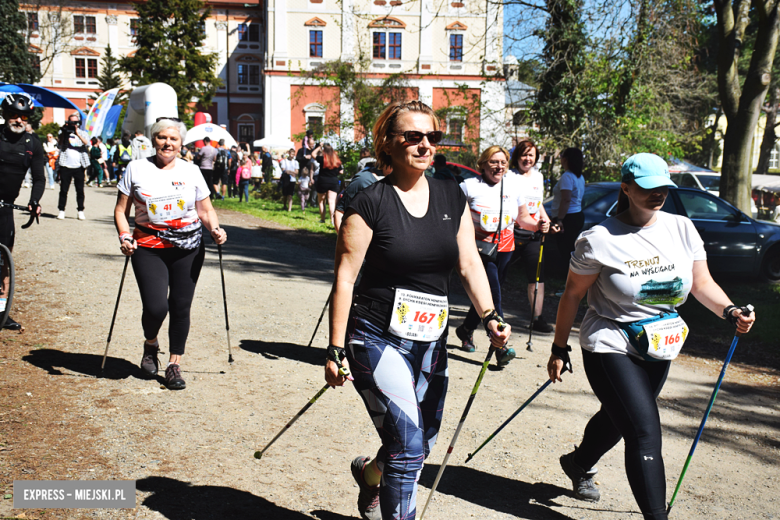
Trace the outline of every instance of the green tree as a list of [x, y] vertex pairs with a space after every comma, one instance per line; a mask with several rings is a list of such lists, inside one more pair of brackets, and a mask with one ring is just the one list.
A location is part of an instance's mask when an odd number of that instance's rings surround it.
[[0, 0], [0, 17], [3, 21], [2, 28], [0, 32], [0, 81], [8, 83], [34, 83], [39, 79], [40, 75], [36, 61], [37, 57], [29, 52], [28, 40], [26, 36], [28, 32], [26, 16], [25, 12], [20, 10], [19, 0]]
[[177, 92], [179, 116], [183, 119], [190, 119], [194, 111], [193, 101], [202, 106], [208, 107], [221, 82], [215, 73], [218, 58], [216, 54], [202, 52], [201, 47], [205, 38], [205, 26], [211, 11], [202, 0], [150, 0], [146, 2], [133, 4], [139, 16], [138, 32], [134, 39], [138, 49], [134, 55], [119, 59], [119, 66], [128, 72], [132, 84], [143, 85], [160, 82], [169, 84]]
[[[771, 73], [780, 33], [780, 7], [778, 0], [770, 0], [763, 2], [748, 2], [744, 0], [713, 0], [717, 16], [718, 58], [718, 87], [721, 103], [728, 125], [724, 141], [723, 163], [720, 184], [720, 196], [731, 202], [749, 215], [751, 207], [752, 147], [756, 125], [772, 78]], [[741, 46], [751, 22], [751, 5], [754, 10], [756, 33], [753, 47], [746, 52]], [[748, 70], [744, 75], [740, 74], [740, 62], [749, 55], [750, 59]]]
[[[123, 89], [124, 85], [123, 79], [119, 72], [119, 63], [109, 44], [105, 49], [105, 53], [101, 59], [101, 63], [100, 72], [98, 76], [99, 90], [89, 98], [95, 100], [103, 93], [112, 89], [118, 88]], [[120, 104], [124, 102], [125, 98], [125, 94], [121, 89], [114, 101], [114, 104]]]
[[[386, 106], [392, 102], [416, 99], [416, 93], [412, 91], [402, 73], [391, 74], [377, 82], [369, 78], [371, 60], [362, 55], [349, 62], [338, 60], [326, 62], [315, 70], [309, 71], [303, 75], [307, 84], [325, 88], [338, 88], [339, 95], [332, 102], [322, 101], [333, 115], [324, 121], [321, 131], [324, 135], [342, 135], [349, 132], [354, 132], [357, 142], [353, 143], [340, 139], [333, 143], [344, 165], [346, 177], [356, 173], [356, 166], [359, 159], [359, 149], [365, 147], [372, 147], [373, 140], [372, 131], [374, 124]], [[342, 104], [352, 108], [352, 117], [341, 112]], [[292, 136], [299, 142], [303, 135]], [[294, 100], [295, 105], [301, 102], [300, 97]], [[321, 100], [329, 99], [328, 95], [322, 95]], [[318, 139], [322, 135], [314, 135]]]

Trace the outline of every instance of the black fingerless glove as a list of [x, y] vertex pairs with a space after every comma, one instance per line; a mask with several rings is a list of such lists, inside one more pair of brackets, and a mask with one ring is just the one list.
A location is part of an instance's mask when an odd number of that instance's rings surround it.
[[488, 337], [490, 337], [491, 333], [487, 325], [492, 321], [497, 321], [499, 330], [503, 330], [507, 325], [499, 314], [493, 309], [482, 321]]
[[555, 356], [561, 359], [564, 363], [564, 371], [568, 370], [569, 372], [573, 373], [573, 370], [569, 354], [572, 350], [571, 346], [567, 345], [566, 347], [559, 347], [554, 342], [551, 348], [551, 353]]
[[345, 356], [345, 350], [344, 348], [332, 345], [327, 346], [327, 360], [334, 361], [337, 365], [341, 366], [341, 361]]
[[732, 326], [736, 326], [738, 321], [738, 316], [732, 312], [738, 309], [738, 307], [732, 304], [724, 308], [723, 312], [722, 317], [729, 322]]

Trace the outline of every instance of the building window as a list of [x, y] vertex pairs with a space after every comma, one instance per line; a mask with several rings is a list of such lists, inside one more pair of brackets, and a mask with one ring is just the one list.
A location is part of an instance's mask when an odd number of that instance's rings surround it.
[[309, 32], [310, 36], [309, 40], [310, 46], [310, 57], [323, 58], [323, 31], [319, 30], [310, 30]]
[[259, 65], [238, 64], [237, 68], [238, 76], [238, 85], [260, 85], [260, 69]]
[[92, 16], [74, 15], [74, 32], [79, 33], [96, 34], [96, 17]]
[[389, 33], [388, 35], [389, 39], [388, 44], [388, 59], [401, 60], [401, 33]]
[[260, 26], [257, 24], [249, 24], [243, 23], [238, 25], [238, 31], [239, 41], [250, 42], [260, 42]]
[[32, 55], [31, 58], [31, 63], [34, 68], [40, 73], [41, 71], [41, 61], [40, 56], [36, 55]]
[[400, 60], [402, 53], [402, 46], [401, 33], [393, 33], [375, 32], [373, 35], [373, 59], [383, 59]]
[[130, 20], [130, 35], [134, 37], [139, 35], [138, 34], [140, 22], [140, 19], [136, 18], [134, 18]]
[[447, 134], [449, 135], [450, 139], [456, 142], [461, 143], [463, 142], [463, 132], [465, 124], [463, 119], [457, 117], [448, 119], [448, 125]]
[[373, 34], [373, 59], [386, 59], [386, 33], [377, 32]]
[[778, 144], [775, 144], [770, 153], [769, 164], [769, 169], [776, 169], [780, 168], [780, 149]]
[[238, 131], [239, 137], [238, 141], [241, 143], [247, 143], [252, 144], [254, 140], [255, 124], [242, 124], [238, 123]]
[[98, 78], [98, 60], [95, 58], [75, 58], [76, 72], [76, 78]]
[[30, 32], [39, 31], [39, 27], [38, 12], [27, 12], [27, 17], [28, 29]]
[[315, 136], [319, 136], [323, 135], [324, 131], [324, 116], [307, 116], [307, 130], [312, 130]]
[[450, 47], [449, 60], [454, 61], [461, 62], [463, 59], [463, 35], [459, 34], [450, 34]]

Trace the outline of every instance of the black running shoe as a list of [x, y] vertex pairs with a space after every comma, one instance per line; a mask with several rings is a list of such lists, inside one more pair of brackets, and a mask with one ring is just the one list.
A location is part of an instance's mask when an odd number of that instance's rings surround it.
[[144, 354], [141, 361], [140, 366], [145, 373], [153, 376], [157, 374], [159, 369], [159, 361], [158, 357], [159, 349], [159, 345], [149, 345], [144, 342]]
[[351, 462], [351, 472], [360, 489], [357, 503], [359, 512], [362, 519], [367, 520], [382, 520], [379, 497], [380, 490], [380, 486], [369, 486], [364, 480], [363, 475], [365, 468], [371, 460], [368, 456], [358, 456]]
[[594, 502], [600, 501], [600, 492], [593, 482], [593, 478], [597, 472], [595, 468], [585, 471], [574, 462], [574, 457], [575, 451], [560, 457], [560, 463], [562, 468], [566, 474], [572, 481], [574, 497], [580, 500]]
[[554, 329], [551, 325], [546, 322], [542, 316], [538, 316], [536, 320], [533, 323], [533, 329], [535, 332], [546, 333], [552, 333]]
[[22, 329], [22, 325], [18, 323], [9, 316], [8, 316], [5, 323], [3, 327], [3, 329], [14, 331], [19, 331]]
[[462, 325], [456, 328], [456, 335], [462, 342], [462, 350], [466, 351], [471, 353], [476, 351], [475, 345], [473, 341], [473, 331], [469, 331]]
[[181, 375], [181, 370], [179, 364], [171, 364], [166, 368], [165, 375], [165, 383], [166, 387], [170, 390], [180, 390], [186, 388], [186, 384]]

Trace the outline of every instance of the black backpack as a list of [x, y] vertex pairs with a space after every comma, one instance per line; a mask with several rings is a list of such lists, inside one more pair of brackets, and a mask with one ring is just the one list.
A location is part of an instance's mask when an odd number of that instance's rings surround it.
[[228, 153], [226, 150], [220, 149], [214, 162], [214, 170], [220, 173], [224, 173], [227, 169], [228, 157]]

